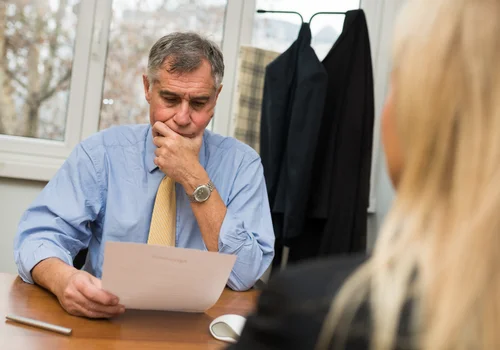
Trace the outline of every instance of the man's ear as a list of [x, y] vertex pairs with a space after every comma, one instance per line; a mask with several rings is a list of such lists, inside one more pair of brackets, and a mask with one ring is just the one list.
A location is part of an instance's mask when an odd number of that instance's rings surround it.
[[218, 97], [222, 89], [223, 85], [221, 84], [217, 90], [216, 95], [216, 103], [218, 98]]
[[148, 103], [150, 103], [151, 98], [150, 83], [148, 78], [147, 75], [143, 75], [143, 82], [145, 97]]

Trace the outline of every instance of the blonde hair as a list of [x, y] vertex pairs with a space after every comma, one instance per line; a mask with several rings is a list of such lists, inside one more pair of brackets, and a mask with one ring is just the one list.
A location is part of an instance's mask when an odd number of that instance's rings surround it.
[[318, 341], [318, 349], [329, 348], [334, 333], [345, 335], [355, 312], [368, 295], [372, 325], [371, 349], [382, 350], [395, 348], [402, 308], [410, 298], [414, 301], [410, 322], [415, 347], [425, 350], [500, 349], [500, 53], [500, 0], [409, 0], [399, 17], [395, 31], [393, 75], [396, 129], [402, 148], [404, 164], [395, 200], [381, 230], [372, 256], [345, 284], [333, 302]]

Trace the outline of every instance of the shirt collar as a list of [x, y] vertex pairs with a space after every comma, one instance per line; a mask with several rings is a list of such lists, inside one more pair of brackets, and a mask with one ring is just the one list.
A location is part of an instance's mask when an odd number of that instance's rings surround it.
[[[158, 168], [154, 162], [156, 146], [154, 146], [151, 126], [149, 126], [147, 131], [145, 159], [145, 163], [148, 171], [151, 173]], [[205, 158], [206, 150], [206, 146], [207, 132], [205, 130], [201, 147], [199, 154], [199, 162], [205, 169], [206, 165], [206, 156]]]

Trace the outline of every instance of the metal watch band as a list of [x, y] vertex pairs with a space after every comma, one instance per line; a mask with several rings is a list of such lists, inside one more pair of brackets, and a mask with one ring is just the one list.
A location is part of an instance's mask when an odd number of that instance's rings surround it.
[[211, 193], [215, 188], [215, 186], [211, 180], [205, 185], [207, 185]]

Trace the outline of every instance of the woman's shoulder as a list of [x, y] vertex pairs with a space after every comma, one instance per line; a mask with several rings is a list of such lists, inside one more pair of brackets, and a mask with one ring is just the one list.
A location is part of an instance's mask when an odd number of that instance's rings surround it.
[[259, 299], [256, 312], [249, 316], [244, 330], [238, 343], [230, 349], [313, 349], [318, 335], [333, 298], [349, 275], [366, 260], [367, 256], [346, 256], [336, 258], [320, 259], [291, 266], [273, 275], [269, 283], [264, 289]]
[[293, 299], [300, 300], [314, 299], [318, 301], [318, 297], [325, 297], [330, 301], [346, 280], [354, 271], [369, 258], [365, 255], [347, 255], [343, 256], [323, 259], [319, 259], [293, 265], [273, 275], [266, 289], [275, 291], [286, 295]]

